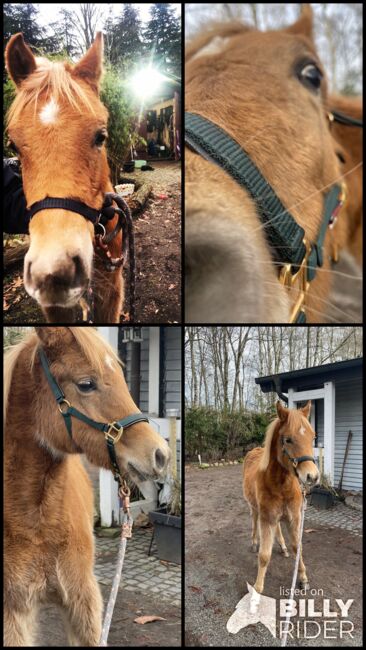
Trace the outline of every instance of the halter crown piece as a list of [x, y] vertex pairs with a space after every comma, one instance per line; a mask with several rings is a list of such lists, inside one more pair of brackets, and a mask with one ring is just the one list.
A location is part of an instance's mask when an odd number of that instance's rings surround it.
[[[41, 347], [39, 353], [40, 360], [45, 374], [51, 389], [58, 405], [59, 410], [63, 417], [69, 435], [72, 442], [76, 446], [72, 436], [72, 422], [71, 418], [75, 417], [103, 433], [105, 438], [115, 480], [122, 486], [122, 476], [119, 468], [115, 451], [115, 446], [122, 436], [125, 429], [139, 422], [149, 422], [148, 418], [141, 413], [136, 413], [119, 420], [109, 423], [105, 423], [97, 422], [73, 407], [67, 399], [51, 372], [46, 354]], [[83, 451], [77, 447], [80, 452]]]
[[[216, 164], [229, 174], [238, 184], [247, 190], [256, 204], [274, 260], [281, 265], [279, 281], [290, 290], [298, 282], [298, 297], [292, 309], [289, 322], [306, 323], [305, 300], [311, 282], [315, 277], [318, 267], [323, 266], [323, 248], [327, 230], [334, 226], [338, 213], [344, 203], [346, 196], [344, 183], [336, 184], [325, 194], [322, 220], [317, 239], [313, 242], [308, 241], [304, 230], [284, 206], [271, 186], [243, 148], [225, 131], [208, 119], [196, 113], [185, 112], [185, 142], [194, 151], [210, 162]], [[328, 115], [328, 119], [352, 126], [362, 126], [362, 122], [334, 112]]]

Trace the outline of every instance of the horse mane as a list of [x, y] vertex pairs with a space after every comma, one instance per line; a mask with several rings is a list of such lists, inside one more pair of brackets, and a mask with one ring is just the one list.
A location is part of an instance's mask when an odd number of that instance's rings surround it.
[[279, 417], [270, 423], [266, 430], [264, 447], [264, 451], [261, 458], [259, 462], [259, 469], [263, 471], [267, 469], [269, 462], [271, 454], [271, 448], [272, 442], [274, 435], [278, 431], [280, 423]]
[[94, 110], [87, 93], [83, 88], [71, 75], [72, 67], [68, 62], [50, 61], [46, 58], [36, 57], [37, 65], [36, 70], [23, 81], [9, 110], [7, 118], [7, 123], [9, 127], [12, 122], [18, 119], [25, 106], [34, 103], [34, 110], [36, 114], [38, 99], [42, 93], [47, 92], [47, 96], [52, 94], [57, 101], [60, 98], [66, 99], [71, 105], [81, 113], [82, 108], [86, 106], [95, 114]]
[[[77, 327], [68, 327], [73, 335], [77, 343], [94, 370], [101, 376], [105, 363], [105, 358], [107, 352], [118, 365], [123, 366], [122, 362], [110, 344], [93, 328]], [[10, 389], [15, 368], [20, 355], [25, 349], [30, 348], [31, 352], [29, 360], [29, 370], [32, 370], [41, 342], [37, 335], [31, 331], [21, 342], [12, 346], [6, 351], [4, 359], [4, 426], [6, 420], [7, 406], [9, 401]]]

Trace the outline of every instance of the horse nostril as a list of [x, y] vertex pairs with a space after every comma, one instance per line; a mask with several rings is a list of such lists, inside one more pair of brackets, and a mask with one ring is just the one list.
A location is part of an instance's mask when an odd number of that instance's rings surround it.
[[76, 286], [83, 285], [85, 281], [85, 273], [83, 261], [79, 255], [76, 255], [71, 258], [73, 259], [75, 270], [74, 282]]
[[157, 449], [155, 453], [155, 460], [156, 466], [158, 469], [162, 469], [165, 467], [166, 461], [166, 457], [161, 450]]

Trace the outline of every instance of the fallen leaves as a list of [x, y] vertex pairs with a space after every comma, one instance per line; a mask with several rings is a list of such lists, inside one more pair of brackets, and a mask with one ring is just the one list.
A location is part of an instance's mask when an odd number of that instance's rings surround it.
[[168, 620], [162, 617], [154, 615], [143, 615], [145, 616], [140, 616], [135, 619], [134, 620], [135, 623], [142, 625], [153, 622], [158, 621], [163, 621]]

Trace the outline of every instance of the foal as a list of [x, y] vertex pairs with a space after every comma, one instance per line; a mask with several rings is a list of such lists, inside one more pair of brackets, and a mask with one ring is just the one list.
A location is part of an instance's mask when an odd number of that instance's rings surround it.
[[[6, 415], [5, 438], [5, 553], [4, 592], [5, 646], [30, 646], [34, 644], [35, 620], [38, 607], [42, 602], [53, 602], [61, 607], [71, 645], [98, 646], [101, 631], [102, 599], [93, 571], [94, 553], [93, 528], [93, 489], [78, 454], [84, 453], [90, 462], [106, 469], [112, 469], [103, 433], [78, 419], [72, 417], [72, 440], [69, 435], [42, 366], [38, 352], [41, 347], [46, 354], [52, 374], [72, 406], [98, 422], [111, 422], [139, 412], [128, 391], [116, 354], [91, 327], [37, 327], [37, 334], [32, 333], [7, 355], [5, 363], [5, 399]], [[137, 480], [156, 479], [165, 473], [169, 454], [168, 444], [145, 422], [138, 422], [126, 429], [114, 448], [120, 469]]]
[[[108, 112], [99, 99], [99, 87], [103, 66], [103, 34], [98, 33], [92, 46], [75, 66], [64, 62], [52, 62], [45, 58], [35, 57], [19, 32], [10, 39], [6, 49], [6, 66], [18, 92], [8, 114], [8, 132], [10, 140], [21, 162], [24, 191], [28, 207], [47, 197], [76, 200], [96, 210], [102, 209], [105, 193], [114, 190], [110, 181], [105, 144], [107, 133]], [[84, 217], [65, 208], [50, 209], [46, 208], [36, 213], [30, 222], [30, 246], [24, 261], [24, 284], [27, 291], [39, 304], [48, 322], [75, 324], [78, 319], [78, 310], [76, 306], [87, 290], [93, 275], [95, 295], [94, 321], [106, 323], [119, 322], [123, 298], [123, 285], [121, 269], [109, 272], [97, 254], [93, 263], [94, 225]], [[119, 257], [121, 250], [121, 231], [108, 245], [113, 258]], [[108, 233], [115, 228], [118, 217], [116, 216], [105, 224]]]
[[[296, 555], [299, 539], [299, 531], [303, 496], [301, 491], [307, 486], [311, 486], [318, 481], [319, 473], [312, 456], [312, 445], [315, 434], [308, 421], [311, 405], [310, 401], [302, 409], [289, 410], [277, 402], [277, 417], [267, 429], [264, 447], [251, 450], [245, 457], [243, 487], [244, 497], [250, 506], [252, 517], [252, 550], [257, 551], [257, 536], [259, 523], [259, 538], [258, 573], [254, 588], [259, 593], [263, 592], [265, 575], [271, 556], [273, 543], [275, 535], [284, 555], [289, 557], [279, 522], [283, 519], [288, 527], [293, 551]], [[304, 587], [308, 586], [308, 580], [304, 563], [300, 551], [299, 573], [300, 585]]]

